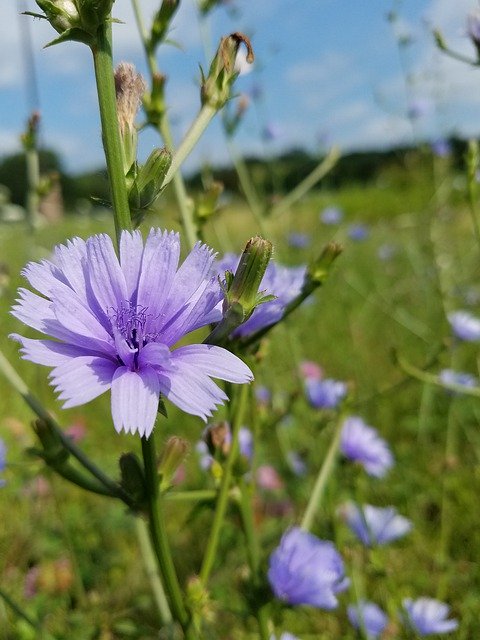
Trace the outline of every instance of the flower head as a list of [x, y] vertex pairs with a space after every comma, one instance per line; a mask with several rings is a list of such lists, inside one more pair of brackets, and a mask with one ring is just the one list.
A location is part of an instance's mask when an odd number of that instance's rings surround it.
[[32, 339], [13, 334], [21, 344], [23, 358], [54, 368], [49, 377], [66, 408], [84, 404], [111, 388], [111, 409], [115, 429], [148, 437], [153, 428], [161, 394], [183, 410], [206, 420], [215, 408], [226, 400], [226, 395], [209, 377], [214, 377], [238, 383], [249, 382], [253, 376], [248, 367], [237, 357], [219, 346], [196, 344], [173, 349], [174, 345], [189, 332], [220, 319], [221, 290], [212, 272], [214, 255], [208, 247], [198, 243], [179, 268], [180, 242], [178, 234], [151, 229], [144, 245], [140, 232], [122, 232], [120, 243], [120, 260], [116, 256], [111, 239], [105, 234], [92, 236], [86, 242], [78, 238], [56, 247], [53, 260], [28, 264], [22, 273], [41, 296], [22, 288], [12, 313], [27, 325], [55, 339]]
[[417, 120], [429, 114], [432, 110], [432, 105], [431, 101], [427, 98], [422, 97], [418, 97], [418, 98], [411, 100], [408, 106], [407, 113], [408, 117], [412, 120]]
[[[279, 638], [279, 640], [298, 640], [297, 636], [295, 636], [292, 634], [288, 632], [283, 632]], [[276, 636], [275, 635], [271, 635], [270, 640], [276, 640]]]
[[331, 541], [322, 540], [298, 527], [293, 527], [284, 534], [279, 545], [270, 556], [268, 575], [268, 579], [276, 597], [293, 605], [309, 605], [325, 609], [334, 609], [338, 603], [336, 594], [346, 589], [350, 581], [345, 577], [343, 561], [340, 555]]
[[321, 367], [315, 362], [306, 360], [301, 362], [299, 366], [300, 374], [304, 377], [306, 381], [311, 380], [321, 380], [323, 377], [323, 371]]
[[448, 319], [451, 325], [454, 335], [461, 340], [466, 341], [480, 341], [480, 320], [467, 311], [459, 310], [460, 311], [453, 312], [448, 315]]
[[337, 225], [342, 221], [343, 217], [343, 211], [339, 208], [334, 206], [330, 206], [322, 210], [320, 214], [320, 220], [323, 224], [332, 225]]
[[377, 431], [372, 427], [368, 426], [360, 417], [353, 416], [346, 419], [343, 424], [341, 439], [341, 450], [344, 456], [353, 461], [358, 462], [364, 466], [366, 472], [370, 475], [377, 477], [383, 477], [393, 464], [393, 457], [386, 442], [379, 436]]
[[477, 386], [479, 382], [477, 378], [469, 373], [461, 372], [456, 371], [451, 369], [442, 369], [439, 374], [439, 378], [442, 384], [447, 385], [453, 385], [462, 386], [468, 388], [473, 388]]
[[406, 535], [412, 529], [412, 524], [410, 520], [398, 514], [394, 507], [379, 508], [368, 504], [361, 507], [352, 503], [348, 503], [341, 508], [341, 512], [350, 528], [365, 546], [384, 545]]
[[451, 145], [449, 141], [443, 138], [438, 138], [431, 143], [431, 149], [434, 155], [441, 158], [448, 157], [451, 153], [452, 149]]
[[307, 378], [305, 382], [306, 392], [309, 401], [312, 406], [317, 409], [332, 409], [336, 407], [347, 394], [347, 384], [343, 382], [331, 379], [317, 380]]
[[439, 634], [448, 633], [457, 629], [459, 622], [455, 619], [447, 619], [449, 614], [450, 608], [448, 605], [435, 599], [425, 597], [421, 597], [415, 601], [409, 598], [403, 600], [403, 605], [406, 615], [406, 622], [417, 634], [421, 636], [433, 634]]
[[288, 236], [288, 243], [290, 247], [297, 249], [301, 249], [305, 248], [309, 245], [310, 241], [310, 237], [308, 234], [299, 232], [291, 232]]
[[257, 469], [256, 478], [258, 486], [265, 490], [270, 491], [274, 491], [283, 489], [284, 484], [281, 478], [275, 468], [270, 465], [260, 465]]
[[382, 634], [388, 623], [388, 617], [380, 607], [374, 603], [362, 600], [355, 605], [349, 605], [347, 609], [347, 615], [352, 626], [358, 630], [364, 630], [368, 640], [376, 640]]
[[367, 239], [369, 234], [369, 228], [364, 224], [360, 223], [356, 223], [349, 226], [348, 235], [351, 240], [358, 241], [363, 241]]
[[[306, 270], [304, 266], [296, 267], [286, 267], [271, 261], [267, 267], [259, 288], [265, 295], [275, 295], [276, 299], [260, 304], [254, 311], [250, 318], [233, 331], [233, 336], [247, 336], [267, 326], [274, 324], [280, 320], [287, 305], [300, 294], [304, 280]], [[216, 265], [217, 272], [221, 277], [227, 270], [235, 273], [240, 259], [234, 254], [226, 254], [222, 260]]]

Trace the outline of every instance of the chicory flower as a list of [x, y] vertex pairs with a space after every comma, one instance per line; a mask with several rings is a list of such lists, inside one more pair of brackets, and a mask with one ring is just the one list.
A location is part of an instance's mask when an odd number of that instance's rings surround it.
[[393, 457], [385, 440], [381, 438], [373, 427], [366, 425], [361, 417], [351, 416], [344, 421], [342, 431], [340, 448], [344, 456], [352, 461], [360, 463], [368, 474], [379, 478], [384, 476], [388, 470], [393, 464]]
[[458, 621], [455, 619], [448, 619], [450, 608], [448, 605], [435, 599], [425, 597], [421, 597], [415, 601], [409, 598], [403, 600], [403, 605], [406, 615], [406, 622], [418, 635], [423, 636], [433, 634], [439, 634], [448, 633], [458, 628]]
[[411, 521], [404, 517], [398, 514], [394, 507], [379, 508], [368, 504], [361, 507], [352, 503], [348, 503], [341, 508], [341, 512], [348, 526], [365, 546], [383, 545], [402, 537], [408, 533], [412, 527]]

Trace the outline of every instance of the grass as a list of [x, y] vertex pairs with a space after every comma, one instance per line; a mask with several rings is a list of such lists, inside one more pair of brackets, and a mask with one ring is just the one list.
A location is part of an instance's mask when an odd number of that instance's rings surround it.
[[[465, 297], [478, 295], [478, 253], [461, 193], [454, 191], [454, 177], [444, 165], [436, 166], [436, 181], [416, 163], [400, 176], [383, 176], [377, 185], [345, 187], [341, 192], [319, 191], [277, 220], [267, 222], [278, 260], [293, 264], [308, 261], [333, 237], [346, 245], [324, 289], [270, 336], [257, 367], [257, 380], [274, 392], [271, 413], [252, 411], [249, 419], [261, 428], [257, 459], [275, 466], [285, 480], [285, 489], [262, 495], [255, 514], [265, 563], [284, 529], [301, 516], [329, 441], [328, 417], [308, 408], [296, 371], [303, 358], [320, 362], [327, 376], [350, 382], [351, 410], [379, 429], [395, 451], [396, 466], [384, 481], [375, 480], [347, 464], [339, 465], [328, 487], [326, 499], [313, 531], [321, 537], [335, 538], [358, 590], [393, 614], [404, 597], [436, 596], [450, 603], [461, 627], [449, 637], [467, 640], [479, 635], [478, 604], [480, 600], [478, 487], [480, 452], [480, 407], [476, 399], [452, 395], [408, 377], [394, 360], [395, 351], [420, 368], [428, 364], [432, 373], [451, 365], [478, 375], [477, 347], [453, 342], [445, 315], [450, 309], [466, 307]], [[42, 620], [57, 640], [158, 638], [158, 622], [137, 548], [133, 520], [121, 505], [84, 494], [51, 475], [41, 462], [25, 452], [34, 444], [28, 410], [2, 380], [0, 428], [8, 447], [7, 487], [2, 488], [0, 544], [0, 584], [33, 618]], [[21, 283], [20, 270], [27, 260], [47, 255], [54, 244], [72, 236], [112, 230], [108, 219], [69, 219], [39, 231], [34, 245], [22, 226], [0, 227], [0, 254], [10, 270], [11, 280], [0, 301], [2, 324], [0, 346], [31, 387], [65, 427], [81, 420], [86, 424], [85, 450], [110, 473], [117, 476], [117, 460], [122, 452], [139, 449], [138, 439], [113, 432], [107, 395], [77, 410], [62, 411], [47, 383], [47, 369], [18, 360], [16, 345], [5, 336], [22, 328], [7, 312]], [[211, 595], [227, 605], [206, 606], [205, 616], [213, 619], [208, 638], [256, 639], [256, 628], [245, 607], [245, 557], [235, 512], [223, 534]], [[359, 546], [336, 514], [339, 505], [350, 498], [377, 505], [393, 505], [414, 522], [414, 531], [402, 541], [368, 553]], [[195, 508], [169, 506], [169, 525], [182, 582], [198, 571], [211, 513], [208, 504]], [[307, 608], [275, 609], [274, 618], [279, 627], [306, 639], [355, 638], [344, 612], [350, 596], [343, 596], [338, 611], [328, 613]], [[234, 202], [206, 228], [206, 240], [217, 249], [239, 250], [256, 228], [244, 205]], [[158, 423], [159, 444], [174, 433], [196, 443], [203, 428], [200, 421], [168, 407], [169, 418]], [[34, 639], [36, 634], [0, 603], [0, 639]], [[278, 442], [286, 443], [305, 457], [309, 474], [300, 480], [291, 474]], [[184, 487], [210, 487], [193, 452], [187, 461]], [[318, 211], [331, 203], [345, 209], [346, 221], [338, 228], [319, 224]], [[310, 247], [301, 250], [289, 248], [285, 238], [291, 229], [310, 233]], [[348, 224], [361, 221], [369, 225], [369, 237], [359, 244], [347, 239]], [[37, 574], [36, 595], [25, 598], [25, 578], [34, 567]], [[173, 210], [153, 223], [178, 228]], [[268, 426], [274, 412], [289, 414], [289, 422]], [[388, 244], [392, 257], [381, 261], [377, 251]], [[388, 637], [405, 638], [394, 622]], [[38, 473], [47, 481], [38, 485]]]

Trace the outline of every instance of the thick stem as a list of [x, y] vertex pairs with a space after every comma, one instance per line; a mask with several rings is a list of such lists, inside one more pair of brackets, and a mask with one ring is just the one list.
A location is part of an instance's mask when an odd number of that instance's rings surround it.
[[109, 178], [113, 207], [116, 234], [118, 239], [122, 229], [131, 230], [132, 226], [123, 163], [123, 155], [117, 114], [111, 42], [111, 24], [107, 22], [98, 29], [96, 46], [92, 47], [102, 131], [102, 136]]
[[248, 394], [248, 385], [243, 385], [239, 393], [239, 400], [232, 426], [232, 439], [230, 451], [224, 468], [214, 516], [211, 529], [200, 572], [200, 577], [204, 585], [207, 583], [215, 560], [221, 531], [224, 521], [229, 499], [229, 491], [233, 473], [233, 469], [239, 450], [238, 435], [240, 428], [243, 423]]
[[311, 529], [314, 518], [321, 505], [327, 482], [333, 470], [340, 444], [342, 430], [341, 419], [335, 426], [336, 430], [331, 441], [330, 445], [323, 463], [318, 475], [300, 526], [307, 531]]
[[142, 437], [142, 451], [144, 463], [150, 534], [152, 544], [163, 578], [166, 590], [169, 597], [173, 615], [186, 632], [189, 625], [189, 616], [184, 604], [182, 593], [174, 565], [167, 534], [162, 502], [159, 491], [159, 482], [154, 437], [153, 432], [149, 438]]

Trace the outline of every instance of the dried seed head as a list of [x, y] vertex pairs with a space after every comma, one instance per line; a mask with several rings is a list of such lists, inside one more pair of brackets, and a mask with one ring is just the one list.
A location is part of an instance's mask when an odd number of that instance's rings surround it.
[[134, 121], [141, 102], [142, 97], [146, 89], [146, 84], [141, 74], [137, 73], [134, 66], [129, 63], [120, 63], [115, 70], [115, 82], [117, 109], [119, 123], [122, 134], [127, 130], [132, 129], [134, 125]]

